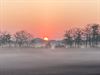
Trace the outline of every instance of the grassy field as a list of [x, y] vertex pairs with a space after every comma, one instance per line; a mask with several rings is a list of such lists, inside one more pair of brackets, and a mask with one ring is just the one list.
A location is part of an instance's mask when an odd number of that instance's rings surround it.
[[0, 75], [100, 75], [100, 48], [69, 48], [63, 49], [65, 48], [49, 49], [42, 49], [26, 48], [0, 48]]

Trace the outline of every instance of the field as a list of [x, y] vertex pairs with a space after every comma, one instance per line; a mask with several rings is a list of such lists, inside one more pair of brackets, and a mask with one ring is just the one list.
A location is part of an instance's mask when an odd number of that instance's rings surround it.
[[43, 48], [45, 49], [24, 48], [0, 48], [0, 75], [100, 75], [100, 48], [65, 48], [67, 49], [61, 48], [53, 49], [49, 49]]

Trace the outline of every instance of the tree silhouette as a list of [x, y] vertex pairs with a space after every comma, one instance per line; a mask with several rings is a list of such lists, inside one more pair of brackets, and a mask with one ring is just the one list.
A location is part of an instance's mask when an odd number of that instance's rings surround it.
[[98, 45], [99, 37], [99, 25], [98, 24], [94, 24], [91, 26], [92, 32], [92, 46], [94, 47]]
[[10, 47], [10, 43], [11, 35], [9, 33], [5, 32], [3, 32], [2, 34], [1, 32], [0, 39], [0, 45], [3, 45], [1, 46], [9, 44]]
[[[86, 47], [90, 46], [88, 47], [97, 47], [100, 41], [100, 31], [99, 27], [100, 29], [99, 24], [88, 24], [84, 29], [76, 28], [74, 29], [76, 30], [72, 29], [74, 30], [70, 30], [66, 31], [65, 36], [65, 38], [66, 44], [72, 46], [73, 42], [75, 45], [75, 47], [79, 47], [83, 45], [87, 46]], [[74, 36], [71, 36], [72, 35]]]
[[72, 32], [70, 29], [68, 32], [67, 30], [64, 36], [65, 36], [65, 42], [68, 46], [72, 47], [73, 43], [72, 34], [71, 36]]
[[82, 33], [80, 29], [79, 28], [76, 30], [76, 34], [75, 43], [76, 43], [79, 48], [81, 44], [81, 37]]
[[25, 31], [18, 31], [20, 32], [16, 32], [14, 36], [16, 40], [16, 44], [20, 45], [18, 46], [21, 47], [26, 44], [28, 46], [29, 46], [29, 42], [30, 42], [32, 37], [31, 34], [30, 34]]

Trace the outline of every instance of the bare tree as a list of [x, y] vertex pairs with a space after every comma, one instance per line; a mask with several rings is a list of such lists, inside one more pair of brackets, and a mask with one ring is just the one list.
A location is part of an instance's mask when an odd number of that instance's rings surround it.
[[65, 36], [65, 42], [68, 46], [72, 47], [73, 43], [72, 34], [72, 30], [68, 30], [68, 32], [67, 30], [64, 36]]
[[30, 40], [31, 42], [32, 37], [33, 36], [29, 33], [25, 31], [18, 31], [20, 32], [16, 32], [14, 36], [15, 36], [16, 41], [16, 45], [17, 43], [19, 47], [21, 47], [25, 45], [25, 43], [28, 47], [29, 45]]
[[75, 37], [75, 42], [78, 47], [80, 47], [82, 39], [81, 40], [82, 33], [81, 29], [77, 28], [77, 29], [75, 33], [76, 37], [75, 35], [76, 39]]
[[94, 47], [98, 45], [99, 37], [99, 24], [94, 24], [91, 26], [92, 36], [92, 46]]
[[100, 29], [99, 24], [88, 24], [84, 29], [76, 28], [72, 30], [73, 29], [71, 29], [67, 31], [66, 30], [65, 36], [65, 40], [68, 46], [69, 44], [71, 46], [74, 42], [75, 46], [75, 47], [79, 47], [83, 45], [85, 45], [87, 48], [87, 46], [94, 47], [98, 46], [98, 45], [100, 41]]
[[0, 36], [0, 43], [3, 47], [3, 45], [8, 45], [8, 43], [10, 47], [10, 44], [11, 34], [10, 34], [7, 32], [2, 32]]

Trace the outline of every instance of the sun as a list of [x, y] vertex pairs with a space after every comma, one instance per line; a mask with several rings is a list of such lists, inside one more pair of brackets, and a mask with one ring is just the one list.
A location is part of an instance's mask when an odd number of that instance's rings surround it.
[[48, 37], [44, 37], [44, 40], [47, 41], [49, 40]]

